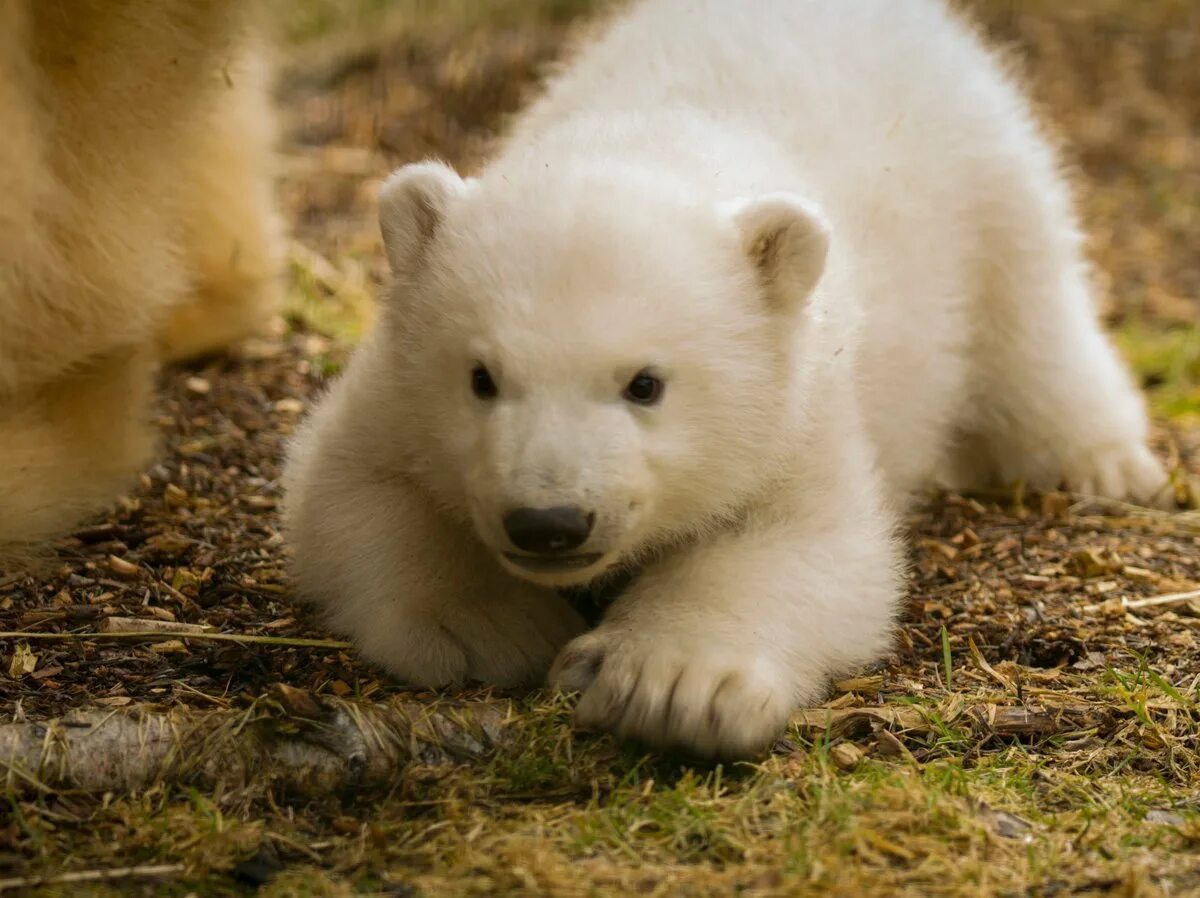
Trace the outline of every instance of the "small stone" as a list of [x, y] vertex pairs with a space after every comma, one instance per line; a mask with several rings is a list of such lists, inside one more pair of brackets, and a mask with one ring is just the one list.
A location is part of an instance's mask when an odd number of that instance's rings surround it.
[[1186, 822], [1184, 817], [1179, 814], [1167, 809], [1151, 809], [1145, 815], [1144, 822], [1160, 825], [1180, 826]]
[[861, 762], [865, 756], [864, 751], [852, 742], [842, 742], [837, 744], [830, 749], [830, 756], [832, 761], [840, 770], [847, 771], [855, 769]]

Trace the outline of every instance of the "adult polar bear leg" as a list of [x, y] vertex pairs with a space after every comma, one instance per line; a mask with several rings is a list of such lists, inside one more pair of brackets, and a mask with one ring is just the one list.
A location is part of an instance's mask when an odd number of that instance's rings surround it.
[[1036, 488], [1055, 488], [1064, 483], [1071, 491], [1170, 507], [1173, 498], [1164, 469], [1147, 448], [1147, 421], [1143, 398], [1098, 323], [1088, 272], [1066, 189], [1048, 161], [1035, 155], [1017, 169], [1006, 193], [1002, 222], [984, 230], [990, 269], [980, 317], [975, 356], [975, 436], [981, 441], [1001, 482], [1020, 480]]
[[180, 166], [179, 191], [186, 264], [191, 286], [188, 298], [173, 310], [160, 339], [167, 359], [187, 358], [218, 351], [239, 340], [263, 331], [280, 306], [284, 229], [275, 207], [273, 143], [275, 138], [274, 117], [270, 96], [270, 74], [266, 50], [256, 35], [249, 34], [237, 59], [227, 65], [224, 76], [230, 82], [217, 90], [200, 120]]
[[156, 441], [149, 417], [156, 361], [148, 348], [116, 352], [97, 359], [50, 384], [21, 396], [19, 402], [0, 403], [0, 570], [12, 562], [23, 563], [33, 556], [36, 544], [70, 526], [74, 521], [110, 502], [133, 478], [133, 474], [152, 456]]
[[882, 490], [870, 466], [848, 465], [834, 477], [797, 486], [756, 511], [741, 527], [683, 550], [648, 569], [612, 607], [599, 627], [566, 646], [549, 675], [552, 685], [583, 692], [576, 713], [580, 725], [605, 729], [663, 748], [678, 748], [709, 757], [746, 757], [766, 747], [781, 734], [793, 709], [822, 699], [831, 678], [872, 662], [889, 650], [901, 589], [902, 554], [892, 515], [878, 503]]
[[475, 679], [502, 686], [534, 684], [543, 678], [557, 650], [585, 627], [580, 617], [554, 592], [509, 577], [471, 536], [469, 529], [438, 512], [426, 495], [397, 476], [368, 482], [361, 471], [337, 460], [336, 452], [318, 441], [306, 444], [313, 450], [295, 455], [286, 475], [288, 499], [284, 514], [293, 546], [294, 570], [302, 595], [325, 610], [334, 628], [355, 638], [362, 654], [410, 685], [433, 687]]

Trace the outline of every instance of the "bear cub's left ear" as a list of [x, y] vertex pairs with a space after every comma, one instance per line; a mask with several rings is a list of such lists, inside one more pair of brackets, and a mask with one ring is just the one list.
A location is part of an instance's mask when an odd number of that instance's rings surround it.
[[410, 277], [419, 267], [427, 249], [444, 217], [447, 203], [467, 190], [466, 182], [451, 168], [443, 163], [430, 161], [407, 165], [392, 173], [383, 184], [379, 198], [379, 219], [386, 253], [393, 273], [400, 278]]
[[830, 238], [830, 226], [818, 207], [795, 194], [775, 193], [731, 204], [729, 211], [741, 236], [743, 250], [757, 269], [769, 302], [780, 311], [794, 311], [803, 306], [824, 272]]

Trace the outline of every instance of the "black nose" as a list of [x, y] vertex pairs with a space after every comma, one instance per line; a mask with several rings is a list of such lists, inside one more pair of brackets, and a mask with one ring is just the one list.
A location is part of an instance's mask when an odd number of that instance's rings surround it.
[[574, 507], [561, 506], [546, 508], [518, 508], [504, 517], [503, 526], [511, 542], [518, 548], [525, 551], [542, 554], [553, 554], [566, 552], [578, 548], [587, 540], [594, 522], [594, 516]]

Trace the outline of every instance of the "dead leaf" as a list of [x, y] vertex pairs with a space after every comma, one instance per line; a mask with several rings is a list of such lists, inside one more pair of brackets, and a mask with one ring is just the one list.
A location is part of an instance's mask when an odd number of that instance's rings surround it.
[[32, 651], [27, 642], [18, 642], [10, 659], [8, 669], [9, 676], [16, 679], [28, 674], [32, 674], [36, 669], [38, 656]]
[[828, 731], [834, 737], [869, 734], [876, 725], [900, 729], [924, 731], [928, 729], [926, 718], [917, 708], [911, 707], [878, 706], [841, 709], [819, 708], [799, 710], [792, 715], [791, 722], [807, 737], [816, 737]]
[[900, 757], [915, 764], [916, 760], [910, 751], [898, 737], [886, 729], [880, 728], [875, 733], [880, 753], [889, 757]]

